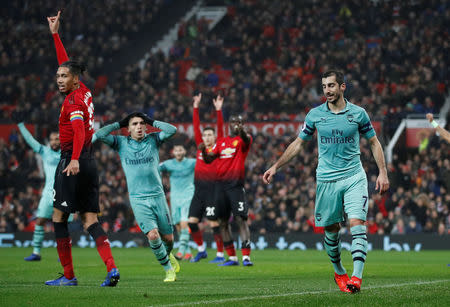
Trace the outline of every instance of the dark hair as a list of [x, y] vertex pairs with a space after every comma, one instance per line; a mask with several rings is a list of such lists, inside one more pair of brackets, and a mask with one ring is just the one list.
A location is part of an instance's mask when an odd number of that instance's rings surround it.
[[336, 82], [340, 85], [344, 83], [344, 75], [341, 71], [335, 70], [327, 70], [329, 71], [324, 72], [322, 76], [322, 78], [326, 78], [334, 75], [336, 79]]
[[76, 61], [70, 60], [71, 61], [67, 61], [61, 64], [60, 67], [68, 67], [70, 72], [71, 73], [76, 76], [78, 76], [82, 74], [86, 71], [86, 66], [82, 63]]
[[209, 126], [205, 127], [203, 130], [203, 132], [209, 130], [213, 131], [213, 133], [215, 133], [215, 129], [213, 127]]

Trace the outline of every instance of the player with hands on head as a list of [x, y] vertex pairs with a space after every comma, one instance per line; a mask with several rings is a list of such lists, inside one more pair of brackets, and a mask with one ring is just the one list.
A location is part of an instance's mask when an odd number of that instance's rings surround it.
[[[156, 258], [163, 267], [166, 273], [165, 282], [176, 282], [176, 273], [180, 271], [180, 266], [171, 252], [173, 247], [174, 240], [172, 223], [168, 206], [165, 195], [159, 170], [159, 149], [163, 142], [168, 139], [176, 133], [176, 127], [167, 123], [152, 119], [142, 112], [133, 112], [120, 121], [101, 128], [95, 134], [96, 139], [100, 140], [118, 152], [126, 178], [131, 207], [140, 228], [148, 239], [151, 248]], [[111, 135], [110, 132], [126, 127], [130, 135], [127, 137], [119, 135]], [[162, 131], [147, 134], [147, 124], [157, 128]]]
[[[279, 168], [284, 166], [301, 152], [306, 141], [311, 140], [316, 129], [319, 153], [319, 161], [316, 173], [317, 182], [315, 208], [315, 225], [325, 227], [325, 237], [324, 241], [325, 249], [333, 265], [335, 272], [335, 281], [342, 292], [353, 293], [360, 291], [363, 270], [368, 249], [366, 220], [369, 200], [367, 178], [360, 159], [360, 135], [368, 139], [379, 173], [376, 182], [376, 188], [380, 194], [386, 192], [389, 188], [388, 176], [382, 147], [371, 124], [369, 117], [364, 109], [349, 102], [344, 96], [346, 86], [343, 73], [335, 70], [331, 70], [324, 73], [322, 77], [323, 92], [327, 99], [325, 103], [311, 110], [307, 115], [301, 132], [276, 162], [263, 175], [263, 181], [268, 185]], [[340, 223], [344, 220], [344, 213], [348, 216], [352, 237], [351, 251], [354, 265], [353, 276], [349, 278], [341, 261]]]
[[97, 168], [94, 158], [92, 143], [92, 136], [94, 132], [94, 107], [90, 90], [81, 82], [80, 78], [85, 69], [84, 65], [70, 60], [62, 43], [58, 33], [60, 22], [60, 11], [57, 16], [47, 17], [48, 25], [54, 41], [59, 67], [56, 74], [56, 80], [59, 91], [65, 98], [61, 110], [59, 120], [59, 133], [61, 148], [61, 157], [55, 173], [53, 212], [52, 220], [53, 220], [58, 253], [61, 264], [64, 270], [64, 274], [54, 280], [49, 280], [45, 284], [51, 286], [76, 286], [78, 282], [74, 274], [71, 249], [71, 240], [67, 223], [70, 214], [79, 211], [84, 227], [95, 240], [98, 252], [107, 269], [107, 275], [101, 286], [116, 286], [121, 276], [115, 264], [108, 238], [98, 221], [99, 205], [99, 181]]

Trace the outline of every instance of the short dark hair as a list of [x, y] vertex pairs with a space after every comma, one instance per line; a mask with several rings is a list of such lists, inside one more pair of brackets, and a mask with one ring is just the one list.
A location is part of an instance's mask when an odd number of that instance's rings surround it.
[[60, 67], [68, 67], [70, 72], [71, 73], [76, 76], [78, 76], [82, 74], [86, 71], [86, 67], [83, 63], [77, 62], [79, 61], [69, 60], [71, 61], [67, 61], [61, 64]]
[[214, 127], [208, 126], [204, 128], [203, 131], [203, 132], [209, 130], [210, 130], [214, 133], [215, 133], [215, 129], [213, 128]]
[[325, 72], [324, 72], [322, 76], [322, 78], [326, 78], [331, 76], [335, 76], [336, 80], [336, 82], [340, 85], [344, 83], [344, 75], [341, 71], [335, 70], [329, 70]]

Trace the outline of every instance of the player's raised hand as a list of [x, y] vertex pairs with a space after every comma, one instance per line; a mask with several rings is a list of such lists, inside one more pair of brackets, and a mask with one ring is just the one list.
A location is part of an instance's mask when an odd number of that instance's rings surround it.
[[193, 98], [193, 104], [194, 108], [198, 108], [202, 97], [202, 95], [200, 92], [198, 95], [194, 95]]
[[434, 120], [433, 115], [432, 113], [427, 113], [426, 116], [427, 119], [430, 123]]
[[380, 195], [381, 195], [387, 191], [388, 191], [389, 187], [389, 181], [387, 175], [384, 173], [380, 173], [376, 181], [376, 186], [375, 190], [378, 190]]
[[73, 175], [77, 175], [80, 171], [79, 164], [78, 160], [71, 160], [69, 164], [62, 172], [63, 173], [67, 173], [67, 176]]
[[217, 110], [221, 110], [223, 105], [224, 98], [219, 94], [217, 97], [218, 98], [213, 99], [213, 103], [216, 109]]
[[271, 181], [273, 176], [274, 176], [276, 172], [276, 168], [277, 167], [273, 166], [267, 170], [263, 175], [263, 181], [264, 183], [269, 184]]
[[198, 149], [201, 151], [202, 151], [206, 149], [206, 145], [203, 143], [201, 143], [198, 145]]
[[53, 35], [54, 34], [58, 33], [60, 22], [60, 15], [61, 11], [58, 11], [57, 15], [55, 16], [47, 17], [48, 22], [50, 31]]

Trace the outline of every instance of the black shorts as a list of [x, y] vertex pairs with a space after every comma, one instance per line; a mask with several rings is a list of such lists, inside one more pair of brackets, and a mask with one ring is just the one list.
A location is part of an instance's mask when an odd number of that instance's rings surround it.
[[99, 211], [99, 180], [97, 168], [95, 160], [92, 158], [79, 158], [80, 172], [76, 175], [68, 176], [62, 172], [70, 162], [72, 156], [63, 154], [56, 170], [54, 186], [54, 199], [53, 206], [58, 209], [66, 213], [73, 213], [77, 211], [81, 213], [89, 212], [98, 213]]
[[233, 212], [233, 216], [241, 216], [247, 218], [248, 216], [248, 203], [246, 202], [245, 191], [244, 187], [241, 185], [237, 185], [231, 186], [225, 183], [219, 183], [216, 185], [215, 198], [215, 202], [217, 206], [217, 212], [218, 218], [224, 219], [228, 219]]
[[215, 188], [216, 184], [215, 182], [195, 181], [194, 183], [195, 187], [195, 191], [191, 203], [189, 211], [189, 217], [193, 217], [197, 218], [201, 220], [204, 213], [207, 220], [217, 220], [217, 212], [216, 207], [214, 202], [215, 194]]

